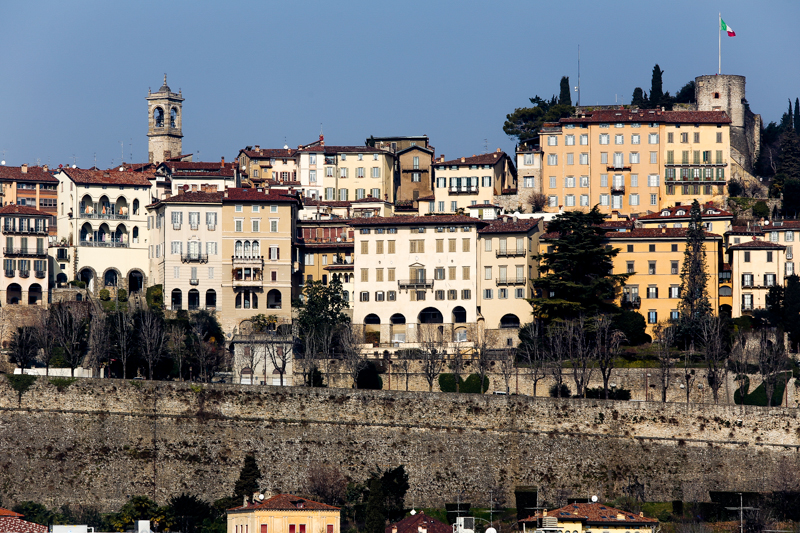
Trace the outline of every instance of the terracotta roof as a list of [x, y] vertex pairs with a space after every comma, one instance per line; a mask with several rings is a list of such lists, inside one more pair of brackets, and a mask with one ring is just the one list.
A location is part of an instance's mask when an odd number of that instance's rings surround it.
[[300, 203], [298, 197], [286, 194], [277, 193], [269, 191], [260, 191], [256, 189], [248, 188], [230, 188], [225, 191], [222, 202], [227, 203], [237, 201], [260, 202], [270, 203], [283, 202], [295, 202]]
[[236, 167], [236, 163], [228, 162], [229, 163], [217, 162], [199, 162], [177, 161], [167, 161], [158, 166], [165, 166], [169, 168], [171, 172], [182, 171], [209, 171], [207, 172], [218, 171], [225, 169], [231, 170]]
[[[633, 239], [655, 239], [659, 238], [672, 239], [686, 239], [686, 233], [689, 228], [634, 228], [626, 231], [616, 231], [610, 230], [605, 233], [605, 237], [609, 239], [618, 239], [622, 240]], [[540, 240], [551, 240], [560, 238], [558, 232], [548, 232], [540, 236]], [[706, 232], [705, 234], [706, 238], [714, 240], [722, 238], [717, 234]]]
[[610, 229], [625, 228], [632, 228], [634, 223], [628, 220], [616, 220], [618, 221], [605, 220], [599, 227]]
[[782, 250], [786, 249], [786, 246], [776, 243], [768, 241], [756, 240], [751, 240], [739, 244], [735, 244], [728, 247], [728, 251], [735, 249], [778, 249]]
[[417, 201], [428, 201], [435, 200], [435, 195], [433, 194], [426, 196], [421, 196], [417, 198]]
[[332, 271], [347, 271], [354, 270], [354, 264], [335, 264], [333, 265], [328, 265], [323, 268], [323, 270]]
[[726, 232], [726, 234], [732, 234], [755, 235], [763, 235], [763, 228], [758, 225], [753, 225], [749, 227], [747, 226], [732, 226], [731, 229]]
[[4, 508], [0, 508], [0, 517], [12, 517], [19, 518], [23, 516], [23, 515]]
[[264, 149], [258, 148], [260, 149], [253, 149], [249, 150], [245, 149], [240, 150], [239, 154], [243, 153], [251, 158], [289, 158], [294, 157], [299, 150], [290, 148]]
[[57, 183], [58, 179], [54, 177], [52, 173], [53, 169], [45, 171], [43, 167], [27, 167], [27, 172], [23, 173], [21, 167], [0, 166], [0, 181], [24, 181]]
[[[662, 209], [658, 212], [638, 217], [641, 220], [648, 220], [668, 218], [690, 218], [691, 205], [681, 205]], [[713, 204], [706, 204], [701, 207], [701, 211], [703, 218], [723, 217], [733, 217], [733, 214], [727, 211], [714, 207]], [[685, 213], [681, 215], [676, 214], [681, 210]], [[714, 213], [710, 213], [709, 211], [715, 211]]]
[[151, 183], [148, 178], [155, 179], [154, 174], [147, 172], [137, 172], [105, 170], [97, 170], [62, 168], [61, 170], [75, 183], [81, 185], [126, 185], [150, 187]]
[[[583, 522], [588, 526], [595, 526], [606, 525], [610, 523], [631, 525], [635, 524], [654, 525], [658, 523], [656, 519], [625, 511], [598, 502], [596, 503], [575, 503], [547, 512], [547, 517], [556, 517], [560, 522], [575, 521]], [[540, 512], [519, 522], [526, 522], [533, 521], [543, 516]]]
[[350, 203], [356, 204], [354, 203], [382, 203], [386, 202], [382, 199], [369, 196], [362, 199], [354, 200]]
[[385, 528], [385, 533], [413, 533], [417, 533], [422, 528], [426, 529], [428, 533], [452, 533], [453, 528], [449, 525], [441, 522], [431, 517], [426, 515], [422, 511], [414, 515], [411, 515], [393, 524], [391, 524]]
[[373, 217], [351, 220], [350, 224], [356, 226], [399, 225], [444, 225], [459, 224], [484, 225], [485, 223], [477, 219], [471, 217], [460, 215], [435, 215], [433, 216], [402, 216], [380, 217]]
[[15, 214], [24, 215], [47, 216], [53, 216], [49, 213], [46, 213], [32, 207], [27, 206], [23, 206], [12, 204], [10, 204], [0, 208], [0, 215], [10, 215]]
[[161, 203], [221, 203], [223, 194], [222, 192], [203, 192], [198, 191], [194, 192], [185, 192], [160, 200]]
[[48, 533], [49, 529], [47, 526], [41, 525], [23, 520], [13, 517], [8, 517], [0, 516], [0, 533]]
[[315, 206], [340, 207], [350, 207], [352, 202], [346, 201], [329, 201], [317, 200], [307, 197], [303, 199], [304, 205], [309, 206]]
[[561, 124], [576, 123], [647, 123], [653, 122], [664, 123], [731, 123], [730, 119], [724, 111], [666, 111], [642, 109], [638, 110], [622, 109], [604, 109], [598, 110], [581, 112], [579, 116], [559, 119]]
[[523, 219], [519, 219], [515, 221], [510, 217], [500, 217], [502, 218], [489, 222], [491, 223], [478, 231], [482, 234], [491, 233], [506, 233], [527, 232], [534, 228], [536, 228], [541, 220], [541, 218]]
[[233, 168], [227, 168], [223, 169], [219, 168], [215, 170], [187, 171], [174, 171], [169, 174], [173, 178], [183, 177], [194, 178], [198, 178], [215, 176], [232, 177], [236, 174]]
[[228, 513], [232, 511], [236, 512], [256, 510], [331, 510], [329, 511], [339, 510], [339, 508], [290, 494], [277, 494], [257, 504], [249, 503], [247, 505], [229, 509]]
[[490, 208], [488, 207], [500, 208], [501, 206], [487, 202], [486, 202], [482, 204], [475, 204], [468, 206], [469, 209], [478, 208]]
[[391, 152], [384, 149], [365, 146], [321, 146], [315, 143], [314, 145], [298, 148], [297, 152], [324, 152], [325, 154], [334, 155], [340, 153], [378, 153], [392, 155]]
[[486, 154], [471, 156], [443, 162], [435, 161], [432, 163], [433, 165], [458, 166], [479, 165], [490, 164], [495, 164], [503, 159], [503, 157], [507, 157], [506, 153], [501, 151], [502, 152], [494, 152]]

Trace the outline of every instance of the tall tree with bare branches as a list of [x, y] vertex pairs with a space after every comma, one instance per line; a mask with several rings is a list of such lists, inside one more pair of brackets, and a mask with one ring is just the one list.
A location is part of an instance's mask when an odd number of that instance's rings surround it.
[[65, 359], [71, 370], [71, 376], [74, 376], [75, 369], [82, 364], [84, 356], [83, 346], [86, 336], [88, 315], [87, 306], [82, 303], [61, 303], [53, 307], [54, 331], [57, 343], [61, 348]]
[[439, 330], [437, 324], [419, 324], [418, 333], [418, 342], [420, 346], [421, 369], [424, 377], [429, 386], [429, 392], [433, 391], [433, 385], [437, 378], [442, 372], [446, 364], [445, 347], [443, 336]]
[[35, 360], [38, 349], [34, 328], [30, 326], [18, 327], [13, 336], [10, 345], [10, 356], [11, 362], [16, 364], [21, 370], [22, 374], [25, 374], [25, 370], [29, 368]]
[[675, 326], [667, 322], [663, 322], [656, 325], [654, 332], [655, 335], [654, 342], [656, 346], [656, 355], [659, 365], [659, 378], [662, 395], [662, 402], [666, 402], [667, 392], [670, 380], [670, 375], [675, 363], [672, 356], [671, 347], [675, 338]]
[[772, 401], [776, 386], [778, 382], [780, 374], [786, 367], [787, 362], [783, 339], [783, 332], [779, 330], [773, 331], [761, 329], [758, 339], [758, 365], [767, 398], [767, 406], [772, 406]]
[[520, 331], [520, 344], [517, 349], [520, 356], [526, 365], [528, 374], [533, 386], [533, 396], [536, 397], [538, 382], [545, 378], [547, 370], [546, 363], [547, 359], [546, 352], [540, 333], [540, 327], [538, 321], [534, 321], [523, 326]]
[[289, 363], [293, 360], [293, 350], [297, 341], [296, 324], [288, 324], [286, 325], [279, 325], [274, 335], [265, 335], [263, 338], [264, 342], [265, 362], [268, 360], [279, 375], [279, 382], [280, 386], [284, 386], [285, 377]]
[[619, 330], [614, 328], [611, 316], [604, 314], [597, 314], [594, 319], [594, 349], [596, 353], [596, 358], [603, 380], [604, 396], [606, 400], [609, 398], [609, 383], [615, 364], [615, 360], [619, 357], [621, 344], [625, 339], [625, 335]]
[[573, 377], [576, 387], [576, 397], [585, 397], [585, 392], [594, 370], [594, 363], [596, 352], [590, 345], [587, 329], [587, 320], [582, 314], [578, 318], [566, 321], [564, 326], [567, 338], [565, 343], [569, 354], [569, 363], [572, 369]]
[[166, 338], [166, 333], [162, 317], [153, 312], [148, 310], [140, 313], [139, 328], [139, 338], [141, 354], [148, 366], [148, 379], [153, 380], [153, 368], [164, 355], [164, 349]]
[[55, 328], [54, 307], [48, 310], [44, 309], [40, 310], [36, 315], [34, 332], [39, 349], [39, 361], [46, 366], [46, 375], [49, 376], [49, 371], [51, 362], [54, 356], [54, 348], [57, 344]]
[[366, 366], [366, 361], [363, 356], [362, 351], [362, 345], [364, 341], [363, 329], [359, 326], [344, 325], [338, 335], [339, 341], [339, 351], [342, 359], [342, 363], [352, 382], [352, 388], [357, 388], [357, 383], [359, 374]]
[[473, 340], [472, 358], [479, 376], [481, 385], [480, 392], [482, 395], [484, 388], [484, 384], [497, 347], [498, 337], [494, 332], [487, 330], [483, 325], [475, 324], [469, 328], [470, 336]]
[[728, 368], [727, 362], [729, 353], [727, 334], [723, 319], [717, 316], [708, 316], [701, 323], [701, 338], [703, 346], [703, 352], [706, 369], [707, 382], [712, 391], [714, 403], [718, 403], [719, 391], [727, 376]]
[[100, 366], [107, 363], [111, 349], [111, 333], [107, 315], [103, 312], [99, 310], [93, 310], [89, 323], [89, 335], [88, 340], [90, 359], [90, 363], [92, 367], [99, 370]]
[[183, 380], [182, 370], [184, 350], [184, 345], [186, 338], [186, 332], [184, 326], [177, 323], [175, 323], [168, 326], [166, 333], [166, 338], [167, 348], [178, 363], [178, 370], [179, 380]]
[[496, 356], [499, 360], [499, 371], [503, 379], [506, 394], [510, 394], [510, 382], [517, 368], [516, 363], [516, 348], [508, 346], [496, 351]]
[[127, 307], [121, 307], [111, 315], [111, 322], [113, 330], [114, 352], [119, 359], [122, 365], [123, 375], [123, 379], [127, 379], [128, 364], [134, 353], [135, 347], [135, 322], [133, 314], [129, 311]]
[[559, 322], [553, 322], [547, 329], [547, 340], [546, 349], [548, 364], [548, 369], [553, 378], [556, 388], [556, 397], [560, 398], [564, 379], [563, 370], [563, 363], [566, 357], [570, 342], [566, 329], [563, 323]]
[[191, 323], [191, 339], [194, 356], [198, 364], [201, 381], [206, 382], [210, 382], [215, 367], [217, 363], [217, 352], [216, 348], [209, 339], [209, 329], [206, 323], [200, 320], [196, 320]]

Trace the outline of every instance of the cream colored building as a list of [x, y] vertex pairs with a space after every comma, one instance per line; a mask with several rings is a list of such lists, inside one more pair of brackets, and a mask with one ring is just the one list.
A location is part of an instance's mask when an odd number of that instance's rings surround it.
[[516, 154], [516, 165], [518, 176], [518, 190], [520, 197], [523, 201], [527, 201], [532, 193], [540, 193], [542, 190], [541, 176], [542, 168], [542, 152], [539, 148], [538, 141], [530, 140], [521, 144], [517, 147]]
[[291, 321], [291, 305], [293, 276], [298, 267], [294, 243], [298, 211], [303, 208], [298, 197], [256, 189], [226, 189], [222, 199], [221, 235], [222, 265], [221, 325], [226, 332], [232, 331], [244, 320], [259, 314], [274, 315], [279, 322]]
[[461, 209], [466, 211], [470, 205], [494, 203], [495, 197], [512, 191], [516, 194], [517, 186], [517, 172], [513, 162], [505, 153], [498, 149], [496, 152], [453, 160], [445, 161], [443, 156], [434, 162], [435, 173], [434, 198], [419, 206], [419, 214], [434, 213], [456, 213]]
[[114, 292], [118, 287], [133, 292], [148, 286], [149, 260], [148, 256], [149, 240], [146, 206], [153, 201], [155, 177], [151, 172], [126, 172], [62, 168], [54, 175], [58, 180], [59, 205], [57, 219], [58, 239], [65, 243], [63, 258], [57, 258], [60, 271], [72, 279], [86, 281], [88, 290], [96, 292], [104, 287]]
[[618, 509], [606, 504], [597, 502], [589, 503], [575, 503], [553, 510], [544, 510], [520, 521], [523, 533], [553, 533], [559, 532], [587, 533], [592, 532], [615, 533], [654, 533], [659, 524], [658, 520], [644, 516], [642, 512], [634, 513]]
[[222, 232], [222, 193], [212, 187], [200, 192], [189, 192], [166, 198], [148, 206], [148, 225], [151, 237], [148, 252], [150, 259], [150, 284], [161, 284], [166, 308], [173, 310], [216, 310], [223, 279], [221, 238]]
[[0, 282], [0, 302], [4, 305], [16, 304], [25, 305], [47, 305], [49, 289], [48, 242], [48, 228], [51, 215], [31, 207], [10, 204], [0, 208], [0, 219], [3, 241], [3, 276]]
[[745, 314], [749, 314], [758, 309], [766, 309], [766, 297], [771, 286], [784, 286], [784, 273], [786, 269], [786, 246], [776, 242], [757, 240], [746, 240], [746, 241], [728, 246], [727, 252], [732, 270], [732, 314], [734, 318]]
[[242, 506], [227, 511], [227, 533], [340, 533], [340, 510], [335, 507], [290, 494], [279, 494], [272, 496], [268, 496], [262, 501], [254, 496], [253, 501]]
[[548, 200], [548, 210], [588, 210], [596, 204], [604, 214], [617, 209], [623, 213], [646, 214], [677, 203], [689, 203], [696, 198], [702, 203], [712, 200], [723, 200], [729, 175], [730, 153], [730, 118], [722, 111], [680, 111], [604, 109], [582, 112], [575, 116], [562, 119], [557, 123], [546, 123], [540, 133], [540, 146], [543, 152], [542, 189]]
[[287, 146], [279, 149], [263, 149], [259, 145], [247, 147], [239, 152], [238, 160], [240, 174], [255, 186], [264, 186], [269, 182], [295, 185], [299, 185], [298, 168], [298, 154], [296, 149], [292, 149]]

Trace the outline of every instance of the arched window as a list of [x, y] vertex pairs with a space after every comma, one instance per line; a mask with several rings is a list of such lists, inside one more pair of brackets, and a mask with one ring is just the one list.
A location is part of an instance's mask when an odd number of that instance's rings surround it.
[[171, 297], [171, 306], [172, 310], [180, 310], [182, 306], [182, 294], [181, 290], [176, 288], [172, 290]]
[[250, 257], [250, 249], [251, 251], [250, 241], [244, 241], [244, 246], [243, 257]]
[[257, 241], [253, 241], [252, 244], [252, 257], [256, 258], [260, 257], [259, 242]]
[[345, 301], [349, 303], [350, 299], [349, 291], [345, 290], [343, 292], [343, 296]]
[[153, 114], [155, 123], [155, 127], [160, 128], [164, 126], [164, 112], [162, 108], [156, 107]]
[[380, 318], [375, 314], [370, 314], [364, 317], [364, 324], [373, 325], [379, 325], [380, 323]]
[[500, 325], [500, 329], [507, 328], [519, 328], [520, 324], [520, 320], [516, 315], [512, 314], [506, 314], [501, 318]]
[[268, 300], [267, 303], [269, 309], [282, 309], [282, 296], [280, 291], [276, 289], [271, 289], [267, 295]]
[[206, 309], [211, 309], [216, 307], [216, 293], [214, 289], [210, 289], [206, 291], [205, 301], [205, 305]]
[[177, 113], [177, 108], [173, 107], [170, 111], [170, 127], [175, 128], [176, 126], [178, 111]]
[[139, 235], [139, 230], [137, 226], [136, 225], [133, 229], [132, 234], [133, 234], [132, 238], [132, 242], [134, 243], [138, 243]]
[[236, 241], [235, 246], [235, 257], [242, 257], [242, 252], [243, 246], [241, 241]]
[[110, 270], [105, 273], [104, 278], [104, 282], [105, 286], [116, 286], [118, 281], [118, 275], [116, 270]]
[[139, 201], [138, 199], [134, 199], [133, 204], [133, 215], [138, 215], [139, 213]]
[[719, 289], [719, 296], [732, 296], [732, 288], [727, 286], [721, 286]]

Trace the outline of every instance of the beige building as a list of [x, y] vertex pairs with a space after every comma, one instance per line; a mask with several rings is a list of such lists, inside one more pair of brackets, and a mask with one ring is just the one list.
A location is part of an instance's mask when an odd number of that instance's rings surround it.
[[46, 305], [48, 301], [49, 284], [48, 251], [48, 230], [50, 215], [31, 207], [10, 204], [0, 208], [0, 214], [3, 243], [3, 267], [4, 273], [0, 286], [0, 301], [4, 305], [12, 304], [29, 305]]
[[274, 315], [278, 321], [286, 322], [291, 320], [292, 281], [296, 265], [294, 242], [298, 212], [302, 207], [298, 197], [256, 189], [229, 189], [223, 192], [221, 226], [222, 274], [221, 323], [225, 332], [232, 331], [244, 320], [259, 314]]
[[588, 210], [596, 204], [605, 214], [617, 209], [624, 213], [650, 213], [668, 205], [689, 203], [696, 198], [702, 203], [724, 198], [730, 160], [730, 118], [722, 111], [680, 111], [604, 109], [582, 112], [576, 116], [562, 119], [557, 123], [547, 123], [540, 131], [540, 145], [543, 152], [542, 190], [548, 199], [548, 210]]
[[2, 201], [2, 205], [12, 204], [34, 208], [48, 214], [52, 219], [51, 229], [54, 233], [56, 228], [55, 217], [57, 213], [58, 181], [54, 176], [52, 171], [46, 165], [42, 167], [29, 167], [26, 163], [18, 167], [0, 166], [0, 178]]
[[518, 190], [520, 198], [524, 203], [528, 204], [530, 197], [533, 193], [542, 193], [541, 175], [542, 169], [542, 152], [539, 148], [538, 141], [530, 140], [519, 144], [517, 148], [516, 153], [516, 165], [518, 176]]
[[776, 242], [757, 240], [746, 240], [746, 241], [728, 246], [727, 252], [733, 275], [732, 284], [732, 317], [738, 317], [744, 314], [749, 314], [758, 309], [766, 309], [766, 297], [771, 286], [784, 286], [784, 274], [786, 267], [786, 246]]
[[220, 191], [227, 187], [232, 188], [239, 186], [240, 180], [236, 163], [227, 163], [223, 159], [219, 162], [167, 161], [158, 165], [155, 171], [157, 183], [163, 187], [164, 191], [174, 195], [184, 192], [197, 192], [209, 186], [215, 187]]
[[215, 311], [223, 280], [221, 239], [222, 231], [222, 193], [212, 187], [200, 192], [187, 192], [160, 200], [148, 207], [148, 225], [151, 237], [148, 252], [150, 259], [150, 284], [162, 284], [165, 304], [169, 310], [201, 310]]
[[246, 502], [243, 506], [227, 510], [227, 533], [340, 533], [340, 512], [338, 508], [289, 494], [278, 494], [262, 500], [255, 496], [252, 502]]
[[434, 171], [433, 167], [434, 153], [433, 149], [418, 145], [414, 145], [398, 151], [395, 173], [395, 203], [417, 203], [420, 198], [430, 196], [433, 192], [433, 177]]
[[535, 533], [551, 533], [572, 531], [574, 533], [588, 533], [592, 531], [601, 531], [605, 533], [654, 533], [659, 524], [658, 520], [644, 516], [642, 512], [636, 513], [624, 511], [599, 502], [590, 503], [573, 503], [554, 510], [544, 510], [520, 521], [523, 533]]
[[442, 156], [434, 162], [435, 176], [434, 196], [425, 206], [421, 205], [419, 209], [420, 214], [433, 213], [456, 213], [460, 210], [466, 211], [470, 205], [481, 204], [493, 204], [496, 196], [506, 193], [517, 193], [517, 173], [513, 161], [499, 148], [497, 152], [447, 161]]
[[149, 260], [148, 256], [149, 240], [146, 206], [152, 202], [155, 179], [151, 172], [109, 171], [62, 168], [54, 175], [58, 180], [59, 205], [57, 219], [58, 239], [63, 245], [58, 248], [56, 275], [63, 274], [69, 278], [86, 282], [88, 289], [94, 292], [104, 288], [114, 291], [119, 287], [135, 293], [148, 285]]
[[298, 154], [297, 149], [292, 149], [287, 146], [281, 149], [263, 149], [257, 145], [247, 147], [239, 152], [238, 159], [239, 169], [243, 178], [247, 179], [256, 187], [272, 184], [299, 185], [298, 168], [297, 164]]

